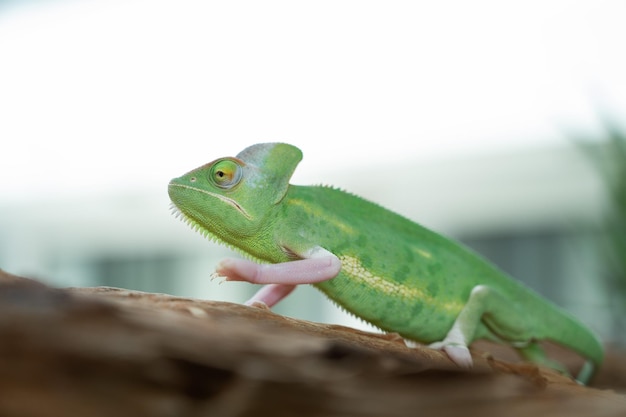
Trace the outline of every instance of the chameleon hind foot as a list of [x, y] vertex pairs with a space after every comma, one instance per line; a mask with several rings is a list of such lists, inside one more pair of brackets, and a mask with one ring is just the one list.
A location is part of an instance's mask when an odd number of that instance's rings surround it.
[[468, 347], [461, 343], [456, 342], [447, 340], [444, 341], [433, 343], [429, 345], [429, 347], [437, 350], [441, 350], [445, 352], [452, 361], [458, 366], [465, 369], [470, 369], [473, 365], [473, 360], [470, 352]]
[[459, 314], [443, 341], [430, 345], [432, 347], [444, 350], [453, 361], [461, 367], [468, 368], [472, 366], [473, 361], [467, 346], [480, 336], [479, 326], [482, 322], [498, 330], [498, 334], [506, 340], [513, 341], [522, 341], [531, 340], [530, 333], [524, 322], [517, 319], [524, 315], [516, 310], [516, 305], [497, 290], [485, 285], [477, 285], [472, 289], [469, 299]]
[[269, 309], [275, 305], [281, 300], [291, 293], [295, 289], [296, 285], [276, 284], [270, 284], [263, 287], [251, 298], [244, 304], [248, 306], [259, 307]]

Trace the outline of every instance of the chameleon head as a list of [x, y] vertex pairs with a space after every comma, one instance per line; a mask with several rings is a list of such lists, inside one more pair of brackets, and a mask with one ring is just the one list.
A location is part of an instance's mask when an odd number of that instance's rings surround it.
[[228, 243], [256, 234], [266, 223], [267, 216], [272, 214], [272, 208], [282, 200], [288, 190], [290, 177], [302, 158], [301, 150], [291, 145], [280, 143], [264, 143], [250, 146], [234, 157], [221, 158], [193, 170], [169, 182], [168, 192], [176, 211], [181, 214], [188, 223], [206, 235], [211, 235]]

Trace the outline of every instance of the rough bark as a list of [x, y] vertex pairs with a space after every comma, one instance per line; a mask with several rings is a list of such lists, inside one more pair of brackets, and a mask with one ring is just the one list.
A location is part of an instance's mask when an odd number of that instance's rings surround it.
[[399, 416], [426, 413], [441, 416], [530, 416], [611, 416], [626, 415], [626, 397], [608, 388], [622, 389], [625, 385], [621, 372], [625, 360], [612, 354], [609, 367], [597, 380], [605, 389], [580, 386], [567, 377], [533, 365], [504, 361], [474, 350], [475, 367], [470, 371], [457, 369], [444, 354], [424, 347], [407, 348], [400, 338], [283, 317], [263, 309], [228, 303], [198, 300], [108, 288], [54, 289], [34, 281], [0, 272], [0, 416], [265, 416]]

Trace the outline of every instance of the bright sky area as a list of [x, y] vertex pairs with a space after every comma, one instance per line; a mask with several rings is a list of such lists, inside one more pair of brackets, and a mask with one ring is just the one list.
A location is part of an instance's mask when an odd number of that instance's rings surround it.
[[399, 1], [266, 1], [58, 0], [10, 2], [0, 6], [0, 142], [2, 146], [0, 193], [3, 202], [48, 195], [139, 187], [164, 188], [169, 179], [217, 157], [233, 155], [250, 144], [263, 141], [286, 141], [301, 147], [306, 157], [296, 174], [295, 183], [332, 182], [325, 173], [356, 165], [374, 166], [412, 159], [425, 160], [566, 141], [568, 129], [598, 131], [598, 112], [605, 108], [618, 115], [626, 108], [626, 56], [624, 52], [626, 1], [441, 1], [437, 2]]

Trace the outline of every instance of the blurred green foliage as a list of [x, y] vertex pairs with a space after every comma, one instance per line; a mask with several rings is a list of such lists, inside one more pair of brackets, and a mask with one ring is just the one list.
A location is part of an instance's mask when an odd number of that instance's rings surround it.
[[[626, 131], [611, 121], [605, 121], [604, 126], [606, 133], [606, 138], [602, 146], [594, 147], [592, 153], [594, 161], [606, 187], [607, 201], [607, 206], [601, 230], [601, 249], [602, 253], [601, 262], [605, 263], [607, 282], [615, 323], [618, 327], [618, 334], [623, 335], [626, 328]], [[616, 334], [616, 342], [623, 338]], [[621, 342], [626, 343], [625, 339]]]

